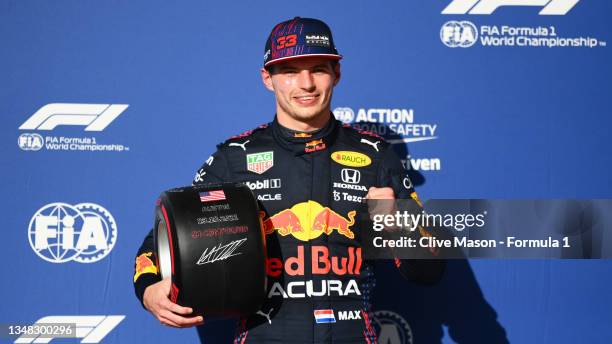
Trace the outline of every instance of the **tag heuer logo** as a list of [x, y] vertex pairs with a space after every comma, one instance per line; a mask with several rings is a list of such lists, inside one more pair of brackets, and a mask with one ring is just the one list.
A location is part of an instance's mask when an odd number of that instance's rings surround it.
[[246, 157], [247, 161], [247, 170], [258, 174], [262, 174], [268, 170], [273, 166], [273, 150], [268, 152], [264, 152], [252, 154], [248, 154]]

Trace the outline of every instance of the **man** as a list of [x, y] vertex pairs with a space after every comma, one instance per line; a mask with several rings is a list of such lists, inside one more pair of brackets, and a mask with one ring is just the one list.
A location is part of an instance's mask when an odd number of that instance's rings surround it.
[[[268, 252], [266, 272], [268, 276], [267, 299], [261, 310], [240, 322], [235, 342], [262, 343], [365, 343], [373, 343], [377, 339], [372, 327], [369, 299], [374, 282], [371, 264], [363, 259], [356, 220], [356, 210], [364, 198], [387, 199], [417, 197], [398, 158], [382, 138], [341, 124], [331, 115], [330, 106], [333, 90], [341, 76], [338, 54], [329, 27], [319, 20], [296, 17], [275, 26], [267, 40], [261, 77], [265, 87], [274, 93], [276, 101], [276, 116], [272, 122], [231, 138], [223, 143], [196, 174], [194, 184], [227, 181], [241, 181], [250, 186], [266, 214], [264, 221]], [[174, 304], [168, 299], [170, 280], [160, 281], [156, 268], [146, 272], [137, 270], [134, 279], [136, 292], [143, 304], [161, 323], [176, 327], [187, 327], [202, 324], [202, 316], [190, 316], [191, 309]], [[396, 261], [399, 269], [408, 278], [432, 283], [442, 274], [443, 263], [435, 261]], [[153, 258], [153, 240], [151, 232], [139, 250], [138, 257]], [[290, 209], [296, 218], [289, 222], [283, 215]]]

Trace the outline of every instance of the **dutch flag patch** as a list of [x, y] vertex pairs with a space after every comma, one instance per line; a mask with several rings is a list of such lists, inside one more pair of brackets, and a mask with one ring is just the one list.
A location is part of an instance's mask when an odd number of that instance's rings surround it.
[[314, 316], [317, 324], [318, 323], [335, 323], [336, 321], [333, 310], [329, 309], [324, 309], [322, 310], [314, 310]]

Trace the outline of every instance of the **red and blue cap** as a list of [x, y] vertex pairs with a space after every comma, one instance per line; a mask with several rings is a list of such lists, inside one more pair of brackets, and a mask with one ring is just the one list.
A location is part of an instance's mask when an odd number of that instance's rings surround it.
[[274, 27], [267, 40], [265, 48], [264, 61], [264, 67], [267, 67], [275, 63], [292, 59], [316, 56], [339, 60], [343, 57], [336, 50], [333, 40], [331, 31], [328, 25], [317, 19], [296, 17], [280, 23]]

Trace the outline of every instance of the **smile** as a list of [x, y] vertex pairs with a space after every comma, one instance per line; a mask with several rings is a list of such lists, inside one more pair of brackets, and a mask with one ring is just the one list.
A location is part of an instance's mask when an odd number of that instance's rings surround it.
[[317, 95], [311, 95], [307, 96], [300, 96], [292, 97], [299, 103], [305, 105], [309, 105], [315, 103], [317, 98], [320, 97]]

